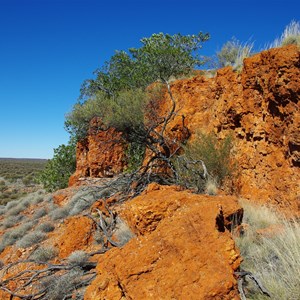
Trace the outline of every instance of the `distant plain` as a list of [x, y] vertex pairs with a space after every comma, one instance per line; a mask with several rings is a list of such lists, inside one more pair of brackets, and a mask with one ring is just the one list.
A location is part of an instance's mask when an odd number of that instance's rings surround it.
[[47, 159], [7, 158], [0, 158], [0, 205], [3, 205], [13, 200], [16, 200], [20, 198], [41, 188], [41, 186], [37, 183], [36, 178], [39, 172], [43, 170], [47, 162]]

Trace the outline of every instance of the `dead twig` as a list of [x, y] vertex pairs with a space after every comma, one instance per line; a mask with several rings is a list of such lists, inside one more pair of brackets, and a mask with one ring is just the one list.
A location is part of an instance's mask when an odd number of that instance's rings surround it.
[[246, 297], [244, 291], [244, 283], [245, 283], [247, 278], [254, 282], [255, 284], [262, 293], [267, 296], [271, 298], [270, 292], [264, 287], [260, 281], [253, 273], [246, 271], [240, 271], [233, 273], [237, 276], [238, 284], [238, 289], [242, 300], [246, 300]]

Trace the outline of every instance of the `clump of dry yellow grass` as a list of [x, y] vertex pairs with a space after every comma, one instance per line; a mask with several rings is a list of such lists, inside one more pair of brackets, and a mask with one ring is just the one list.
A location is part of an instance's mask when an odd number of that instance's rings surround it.
[[[243, 235], [235, 238], [244, 260], [241, 267], [245, 270], [253, 273], [261, 282], [271, 295], [271, 299], [280, 300], [286, 299], [293, 300], [300, 300], [300, 221], [295, 219], [290, 220], [271, 209], [264, 206], [260, 207], [246, 203], [242, 203], [245, 213], [243, 222], [249, 224]], [[247, 299], [270, 299], [262, 294], [250, 284], [245, 289]], [[267, 228], [272, 225], [275, 229], [272, 234], [258, 234], [256, 230]]]

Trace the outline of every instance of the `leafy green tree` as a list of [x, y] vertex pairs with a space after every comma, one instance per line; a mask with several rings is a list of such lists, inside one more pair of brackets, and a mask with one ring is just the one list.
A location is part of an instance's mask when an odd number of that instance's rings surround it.
[[94, 79], [89, 79], [84, 81], [81, 88], [81, 94], [80, 98], [83, 99], [89, 98], [95, 96], [98, 92], [102, 92], [111, 98], [115, 98], [120, 91], [138, 88], [144, 88], [150, 83], [144, 75], [143, 77], [142, 69], [138, 66], [138, 62], [133, 59], [130, 54], [124, 51], [116, 51], [116, 53], [112, 56], [110, 60], [105, 63], [103, 67], [94, 71], [96, 78]]
[[[203, 62], [198, 52], [198, 50], [202, 48], [202, 43], [209, 39], [209, 34], [204, 34], [201, 32], [196, 35], [185, 35], [177, 34], [171, 35], [162, 33], [154, 34], [150, 37], [141, 39], [142, 47], [138, 48], [132, 48], [129, 50], [133, 57], [138, 63], [137, 65], [141, 67], [145, 72], [144, 76], [150, 80], [148, 81], [158, 80], [165, 84], [171, 99], [172, 105], [168, 114], [163, 119], [163, 125], [161, 126], [160, 133], [156, 134], [160, 139], [159, 143], [167, 146], [165, 142], [161, 140], [164, 139], [164, 132], [168, 123], [174, 116], [176, 104], [170, 85], [170, 79], [176, 77], [188, 74], [193, 71], [195, 67], [200, 66]], [[161, 125], [160, 121], [157, 125]]]
[[[147, 148], [153, 155], [150, 161], [144, 168], [144, 173], [155, 164], [167, 163], [173, 169], [171, 157], [176, 154], [178, 147], [173, 148], [177, 141], [172, 140], [165, 134], [165, 130], [170, 121], [177, 115], [176, 108], [176, 103], [170, 83], [171, 79], [191, 73], [196, 67], [202, 65], [202, 59], [199, 53], [203, 43], [209, 39], [209, 35], [201, 33], [194, 35], [184, 35], [178, 34], [172, 35], [160, 33], [154, 34], [148, 38], [141, 38], [141, 48], [130, 48], [128, 52], [122, 51], [116, 52], [103, 68], [96, 71], [96, 78], [85, 81], [81, 90], [82, 99], [86, 98], [86, 102], [76, 104], [73, 111], [67, 116], [66, 127], [76, 138], [83, 138], [87, 132], [90, 119], [95, 116], [100, 117], [106, 126], [112, 126], [123, 131], [129, 142], [133, 144], [135, 149], [142, 149]], [[153, 110], [156, 114], [151, 117], [151, 121], [145, 118], [145, 110], [149, 116], [148, 108], [151, 101], [151, 90], [146, 87], [155, 82], [161, 86], [165, 86], [171, 98], [170, 110], [163, 116], [157, 115], [157, 111]], [[182, 118], [184, 124], [184, 116]]]
[[133, 57], [138, 63], [139, 67], [146, 71], [146, 74], [150, 81], [156, 80], [160, 80], [165, 83], [169, 82], [170, 78], [188, 74], [197, 66], [202, 65], [202, 60], [197, 51], [202, 47], [202, 43], [209, 39], [209, 35], [201, 33], [194, 35], [183, 35], [179, 34], [171, 35], [162, 33], [154, 34], [150, 37], [141, 39], [142, 47], [138, 48], [132, 48], [129, 50]]
[[58, 148], [54, 149], [54, 154], [53, 158], [48, 161], [44, 170], [40, 173], [38, 177], [38, 181], [43, 184], [45, 189], [48, 191], [54, 191], [68, 186], [68, 182], [69, 178], [74, 172], [76, 168], [76, 158], [75, 143], [71, 140], [68, 145], [61, 144]]

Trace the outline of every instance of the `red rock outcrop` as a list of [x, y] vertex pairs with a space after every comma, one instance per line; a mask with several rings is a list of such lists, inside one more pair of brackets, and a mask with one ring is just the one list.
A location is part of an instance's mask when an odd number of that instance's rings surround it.
[[89, 134], [85, 140], [78, 142], [76, 154], [76, 172], [71, 177], [69, 183], [70, 186], [76, 185], [81, 177], [111, 177], [122, 172], [126, 165], [126, 153], [125, 155], [126, 144], [121, 133], [112, 128], [106, 128], [98, 118], [91, 119]]
[[[300, 204], [300, 168], [300, 130], [300, 106], [299, 102], [300, 94], [300, 50], [295, 46], [288, 46], [283, 48], [264, 51], [250, 58], [244, 60], [244, 67], [241, 73], [235, 72], [229, 67], [219, 70], [214, 78], [209, 79], [202, 76], [195, 77], [191, 79], [176, 81], [171, 88], [176, 95], [177, 106], [181, 108], [180, 113], [184, 115], [193, 140], [197, 131], [215, 132], [220, 139], [229, 133], [234, 136], [235, 144], [235, 157], [239, 167], [239, 178], [234, 182], [240, 196], [255, 201], [271, 203], [281, 207], [288, 207], [296, 211]], [[180, 120], [176, 119], [169, 127], [169, 132], [178, 125]], [[168, 106], [169, 102], [165, 101], [163, 110]]]
[[[239, 166], [239, 177], [235, 182], [235, 187], [241, 197], [248, 198], [254, 201], [267, 202], [296, 210], [300, 208], [300, 131], [299, 95], [300, 91], [300, 49], [293, 45], [282, 48], [272, 49], [264, 51], [245, 60], [243, 69], [241, 73], [235, 72], [229, 67], [219, 70], [214, 78], [207, 78], [200, 76], [189, 79], [176, 81], [172, 85], [172, 90], [175, 95], [180, 114], [185, 116], [185, 122], [194, 139], [196, 131], [214, 131], [221, 140], [228, 133], [233, 134], [235, 141], [235, 158]], [[115, 132], [108, 131], [89, 136], [89, 146], [78, 144], [78, 172], [83, 176], [105, 176], [105, 166], [113, 166], [113, 173], [120, 171], [124, 167], [121, 145], [110, 145], [109, 156], [103, 155], [102, 141], [111, 139]], [[177, 118], [170, 125], [168, 129], [173, 135], [180, 127], [181, 119]], [[167, 96], [161, 104], [161, 111], [168, 111], [170, 104]]]
[[97, 268], [97, 277], [88, 288], [84, 300], [113, 299], [239, 299], [236, 280], [233, 275], [241, 260], [228, 229], [220, 230], [216, 224], [216, 218], [220, 211], [220, 204], [223, 209], [224, 225], [230, 226], [230, 221], [234, 216], [241, 216], [242, 210], [234, 196], [216, 196], [198, 195], [185, 191], [181, 191], [176, 187], [169, 187], [153, 184], [141, 195], [132, 200], [125, 203], [120, 209], [120, 214], [129, 224], [137, 236], [122, 248], [116, 248], [99, 257]]

